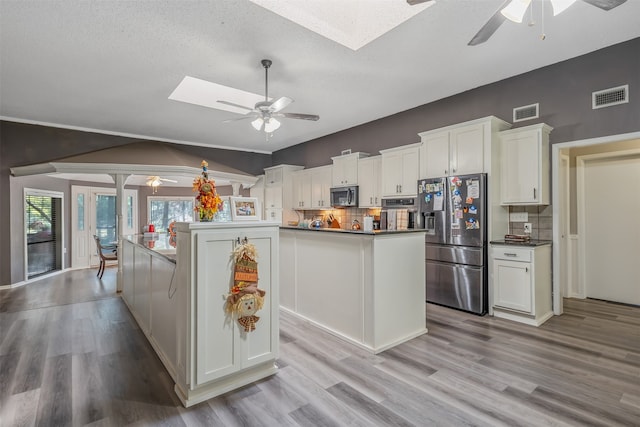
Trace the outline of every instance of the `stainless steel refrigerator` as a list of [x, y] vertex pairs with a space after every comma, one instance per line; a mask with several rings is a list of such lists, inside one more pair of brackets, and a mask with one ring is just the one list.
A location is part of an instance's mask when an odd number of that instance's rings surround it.
[[430, 302], [482, 315], [487, 312], [487, 267], [486, 174], [464, 175], [418, 180], [418, 190], [420, 205], [421, 224], [426, 231], [426, 300]]

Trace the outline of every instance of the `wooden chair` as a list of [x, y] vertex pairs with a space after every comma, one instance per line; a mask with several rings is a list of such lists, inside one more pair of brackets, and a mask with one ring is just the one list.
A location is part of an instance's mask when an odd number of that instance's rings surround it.
[[98, 268], [97, 276], [101, 279], [104, 273], [105, 266], [107, 261], [118, 261], [117, 252], [117, 246], [113, 245], [102, 245], [97, 235], [93, 235], [96, 242], [97, 252], [98, 256], [100, 259], [99, 270]]

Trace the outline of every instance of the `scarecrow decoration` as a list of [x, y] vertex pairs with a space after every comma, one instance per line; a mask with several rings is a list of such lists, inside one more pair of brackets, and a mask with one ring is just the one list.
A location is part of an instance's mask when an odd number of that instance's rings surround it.
[[258, 284], [257, 255], [255, 245], [248, 243], [246, 238], [241, 241], [238, 238], [237, 244], [233, 252], [234, 268], [234, 278], [233, 285], [230, 292], [227, 296], [225, 309], [228, 314], [236, 317], [239, 324], [243, 327], [245, 332], [250, 332], [256, 329], [256, 324], [260, 318], [254, 314], [263, 307], [264, 301], [265, 291], [258, 288]]

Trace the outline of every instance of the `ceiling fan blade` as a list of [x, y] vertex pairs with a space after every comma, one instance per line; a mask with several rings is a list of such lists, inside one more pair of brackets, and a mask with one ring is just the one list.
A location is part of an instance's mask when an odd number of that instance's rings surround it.
[[178, 181], [171, 179], [159, 178], [160, 181], [168, 182], [177, 183]]
[[504, 15], [502, 15], [501, 10], [509, 4], [511, 0], [506, 0], [471, 40], [468, 44], [468, 46], [474, 46], [483, 43], [489, 39], [502, 24], [506, 19]]
[[230, 102], [221, 100], [217, 100], [217, 102], [223, 104], [239, 108], [245, 109], [251, 111], [255, 110], [254, 109], [249, 107], [244, 106]]
[[280, 97], [271, 104], [270, 108], [271, 112], [278, 112], [293, 102], [294, 101], [290, 98], [286, 97]]
[[423, 3], [433, 1], [431, 0], [406, 0], [407, 3], [412, 6], [415, 5]]
[[582, 0], [585, 2], [589, 4], [604, 10], [607, 11], [619, 6], [627, 1], [628, 0]]
[[221, 122], [223, 123], [227, 123], [232, 122], [249, 119], [254, 119], [259, 116], [256, 114], [248, 114], [238, 118], [228, 119]]
[[314, 115], [297, 113], [280, 113], [276, 116], [281, 117], [294, 119], [298, 119], [314, 121], [320, 120], [318, 115]]

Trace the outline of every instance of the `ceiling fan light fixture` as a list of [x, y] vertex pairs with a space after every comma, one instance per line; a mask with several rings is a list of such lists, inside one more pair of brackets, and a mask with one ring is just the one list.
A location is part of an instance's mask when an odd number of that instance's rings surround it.
[[281, 124], [277, 119], [273, 118], [270, 118], [265, 121], [264, 131], [267, 133], [271, 133], [273, 132], [279, 128]]
[[259, 117], [257, 118], [251, 122], [252, 125], [255, 130], [260, 131], [262, 128], [264, 122], [262, 118]]
[[554, 16], [556, 16], [561, 13], [574, 3], [577, 0], [551, 0], [553, 11]]
[[531, 0], [512, 0], [506, 7], [501, 10], [502, 15], [513, 22], [520, 23], [522, 22], [525, 13], [531, 2]]

